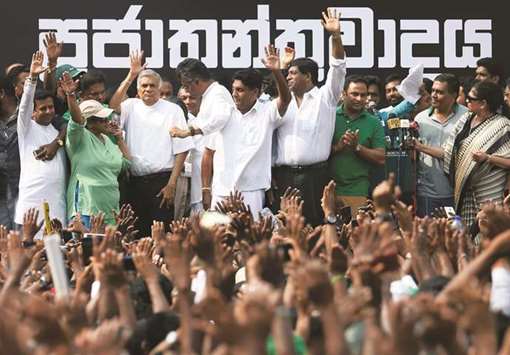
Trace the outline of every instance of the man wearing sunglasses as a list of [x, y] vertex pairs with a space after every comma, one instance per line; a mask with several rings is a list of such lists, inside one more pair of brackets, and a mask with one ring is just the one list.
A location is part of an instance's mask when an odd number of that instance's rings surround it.
[[[458, 79], [453, 74], [440, 74], [435, 79], [432, 86], [431, 103], [431, 107], [419, 113], [414, 119], [419, 125], [420, 142], [416, 142], [416, 148], [418, 152], [422, 143], [431, 146], [441, 147], [448, 137], [459, 119], [463, 115], [469, 110], [465, 107], [456, 103], [460, 84]], [[442, 161], [429, 155], [423, 154], [419, 154], [417, 168], [417, 215], [421, 217], [426, 215], [430, 215], [435, 208], [446, 206], [453, 206], [453, 190], [442, 168]]]

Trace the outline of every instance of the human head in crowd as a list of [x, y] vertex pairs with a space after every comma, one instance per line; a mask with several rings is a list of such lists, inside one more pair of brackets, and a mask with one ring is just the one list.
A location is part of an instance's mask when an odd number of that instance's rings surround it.
[[18, 99], [22, 97], [25, 79], [29, 76], [30, 72], [29, 68], [24, 65], [20, 66], [16, 66], [12, 68], [7, 76], [15, 90], [15, 95]]
[[6, 77], [0, 77], [0, 117], [4, 117], [9, 116], [15, 111], [17, 102], [14, 88], [11, 84], [11, 81]]
[[287, 80], [289, 89], [294, 93], [299, 96], [308, 91], [318, 84], [318, 64], [313, 60], [309, 58], [297, 58], [292, 61], [288, 70]]
[[207, 68], [204, 63], [199, 60], [192, 58], [187, 58], [177, 65], [176, 72], [177, 78], [181, 83], [182, 86], [190, 92], [193, 96], [201, 97], [206, 90], [212, 80], [212, 78]]
[[161, 98], [167, 100], [173, 96], [174, 96], [174, 90], [173, 85], [170, 80], [166, 78], [162, 78], [162, 81], [160, 89], [160, 94]]
[[492, 114], [496, 113], [503, 103], [504, 102], [503, 93], [501, 87], [493, 82], [488, 80], [484, 81], [480, 81], [475, 83], [469, 92], [467, 99], [469, 110], [477, 114], [485, 117]]
[[92, 133], [96, 134], [106, 134], [106, 135], [111, 133], [111, 129], [109, 125], [110, 121], [109, 118], [113, 110], [103, 106], [99, 101], [93, 100], [86, 100], [81, 102], [79, 106], [80, 108], [82, 117], [86, 120], [86, 126]]
[[449, 112], [451, 108], [456, 102], [457, 97], [459, 92], [460, 83], [456, 76], [452, 74], [440, 74], [435, 77], [432, 88], [432, 100], [431, 104], [433, 108], [438, 110], [440, 112]]
[[[375, 105], [375, 108], [381, 107], [380, 106], [382, 99], [382, 84], [380, 79], [378, 76], [370, 75], [366, 75], [365, 78], [368, 84], [368, 90], [367, 105]], [[375, 104], [371, 104], [372, 101]]]
[[261, 92], [265, 94], [269, 95], [270, 98], [275, 98], [279, 95], [278, 94], [276, 86], [276, 83], [272, 74], [271, 74], [264, 76], [263, 81]]
[[483, 81], [487, 80], [492, 82], [496, 84], [500, 84], [504, 77], [503, 68], [494, 58], [486, 57], [487, 58], [482, 58], [477, 61], [476, 65], [477, 65], [475, 73], [475, 79], [479, 81]]
[[105, 103], [106, 99], [106, 80], [104, 74], [100, 71], [94, 70], [90, 70], [81, 77], [80, 82], [80, 100], [95, 100], [101, 103]]
[[431, 105], [432, 98], [431, 97], [433, 81], [431, 79], [425, 78], [424, 77], [422, 85], [419, 87], [420, 99], [415, 103], [415, 107], [412, 113], [411, 114], [411, 118], [414, 118], [415, 115], [424, 110], [430, 107]]
[[20, 63], [15, 63], [8, 65], [5, 69], [5, 75], [8, 76], [13, 69], [17, 67], [21, 67], [25, 66], [24, 64]]
[[366, 106], [368, 94], [368, 83], [365, 77], [358, 75], [352, 75], [347, 77], [345, 81], [343, 95], [343, 100], [344, 108], [348, 113], [353, 114], [358, 114], [362, 112]]
[[263, 78], [260, 72], [254, 69], [247, 69], [238, 71], [233, 75], [232, 88], [232, 96], [237, 109], [242, 113], [248, 112], [256, 102], [261, 93]]
[[193, 95], [185, 88], [181, 87], [178, 92], [178, 99], [182, 101], [184, 104], [188, 112], [197, 117], [200, 107], [201, 98]]
[[158, 73], [151, 69], [145, 69], [141, 71], [137, 78], [137, 84], [138, 96], [146, 105], [151, 106], [157, 102], [160, 99], [161, 77]]
[[466, 96], [467, 94], [470, 90], [473, 84], [474, 80], [474, 78], [470, 77], [462, 77], [458, 80], [460, 81], [459, 94], [456, 101], [458, 104], [466, 106]]
[[[509, 77], [506, 81], [506, 83], [504, 91], [504, 95], [505, 111], [506, 113], [510, 113], [510, 79]], [[508, 115], [507, 116], [508, 118]]]
[[34, 98], [34, 106], [33, 119], [39, 124], [44, 126], [49, 125], [55, 116], [55, 112], [54, 99], [53, 95], [48, 91], [42, 89], [37, 91], [36, 92]]
[[385, 96], [386, 100], [389, 105], [394, 106], [398, 105], [403, 99], [403, 98], [398, 91], [397, 86], [402, 82], [402, 76], [398, 74], [394, 73], [388, 76], [385, 80], [384, 88]]

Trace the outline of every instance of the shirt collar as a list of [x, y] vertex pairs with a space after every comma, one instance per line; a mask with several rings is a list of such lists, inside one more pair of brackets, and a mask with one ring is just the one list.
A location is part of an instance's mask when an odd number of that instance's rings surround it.
[[[339, 106], [338, 105], [337, 112], [338, 114], [342, 115], [347, 118], [345, 119], [352, 120], [348, 115], [344, 113], [344, 104], [343, 104]], [[356, 120], [367, 117], [368, 113], [364, 108], [363, 111], [353, 120]]]
[[257, 99], [257, 100], [250, 110], [245, 113], [246, 114], [240, 114], [244, 117], [248, 116], [249, 114], [253, 112], [253, 113], [257, 113], [260, 109], [264, 102], [259, 99]]
[[[454, 103], [454, 105], [452, 107], [452, 114], [451, 114], [447, 117], [450, 117], [456, 114], [459, 107], [460, 106], [456, 103]], [[428, 116], [430, 117], [434, 114], [435, 110], [435, 108], [431, 106], [428, 110]]]

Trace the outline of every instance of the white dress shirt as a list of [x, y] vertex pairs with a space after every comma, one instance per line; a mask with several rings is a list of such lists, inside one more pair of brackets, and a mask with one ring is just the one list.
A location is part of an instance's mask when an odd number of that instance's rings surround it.
[[342, 92], [346, 73], [345, 59], [330, 58], [330, 66], [325, 84], [320, 88], [315, 87], [304, 94], [300, 107], [298, 107], [294, 94], [286, 112], [284, 123], [277, 131], [277, 150], [276, 165], [309, 165], [326, 161], [330, 153], [336, 118], [336, 108]]
[[[54, 158], [48, 161], [36, 160], [33, 152], [41, 146], [52, 142], [57, 136], [59, 132], [50, 124], [46, 126], [39, 124], [32, 119], [32, 115], [34, 107], [34, 97], [36, 84], [27, 79], [25, 83], [23, 95], [20, 104], [17, 122], [17, 129], [21, 168], [19, 187], [19, 195], [16, 207], [15, 222], [19, 224], [23, 224], [23, 215], [30, 208], [39, 208], [39, 221], [44, 217], [42, 205], [45, 200], [49, 203], [50, 217], [59, 219], [66, 226], [66, 161], [64, 149], [59, 149]], [[37, 234], [42, 236], [42, 230]]]
[[235, 109], [235, 104], [229, 91], [223, 86], [216, 82], [213, 82], [205, 91], [202, 96], [200, 108], [197, 118], [196, 126], [201, 130], [204, 136], [209, 135], [222, 129], [230, 119]]
[[141, 99], [135, 98], [131, 98], [122, 102], [121, 107], [121, 126], [126, 132], [126, 142], [132, 157], [132, 163], [130, 169], [133, 175], [138, 176], [142, 176], [171, 170], [173, 168], [176, 154], [182, 153], [188, 151], [193, 148], [193, 142], [190, 137], [184, 138], [173, 138], [170, 134], [170, 128], [175, 127], [186, 129], [187, 125], [182, 109], [177, 105], [162, 99], [151, 106], [146, 105]]
[[226, 196], [233, 190], [246, 191], [265, 190], [270, 187], [271, 177], [271, 160], [272, 136], [274, 129], [282, 123], [282, 118], [279, 114], [276, 101], [266, 102], [257, 101], [247, 113], [243, 114], [236, 109], [232, 117], [218, 133], [215, 137], [213, 144], [206, 143], [207, 148], [215, 150], [212, 190], [215, 195]]

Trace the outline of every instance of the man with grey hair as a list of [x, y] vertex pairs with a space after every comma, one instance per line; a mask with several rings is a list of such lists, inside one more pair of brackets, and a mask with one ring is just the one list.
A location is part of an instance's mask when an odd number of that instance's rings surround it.
[[[143, 237], [150, 235], [152, 220], [163, 221], [167, 227], [174, 215], [173, 209], [177, 180], [182, 170], [187, 153], [194, 146], [191, 138], [178, 139], [170, 137], [168, 133], [171, 127], [186, 127], [185, 117], [181, 108], [177, 105], [160, 98], [161, 76], [153, 70], [145, 68], [147, 64], [142, 64], [143, 51], [130, 54], [130, 71], [113, 96], [109, 105], [121, 115], [121, 127], [126, 131], [126, 141], [129, 149], [132, 154], [131, 176], [128, 186], [128, 199], [139, 218], [138, 227]], [[137, 81], [138, 98], [130, 98], [122, 101], [129, 87], [136, 78]]]

